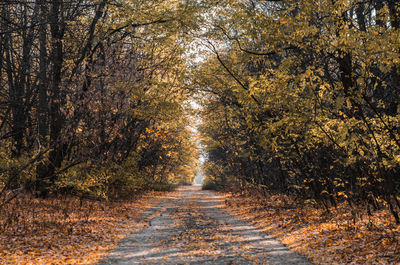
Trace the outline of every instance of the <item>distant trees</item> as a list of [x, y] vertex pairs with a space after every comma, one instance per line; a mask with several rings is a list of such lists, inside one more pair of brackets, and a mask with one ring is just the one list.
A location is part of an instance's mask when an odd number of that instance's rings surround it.
[[44, 197], [50, 193], [68, 187], [76, 192], [105, 196], [109, 195], [118, 196], [119, 188], [128, 194], [154, 182], [165, 183], [188, 181], [194, 173], [186, 167], [195, 168], [196, 150], [191, 141], [188, 112], [185, 106], [189, 93], [178, 80], [185, 75], [184, 51], [182, 47], [186, 37], [183, 32], [187, 32], [194, 25], [195, 9], [193, 5], [176, 1], [92, 1], [82, 0], [22, 1], [1, 1], [0, 9], [0, 189], [16, 189], [22, 186]]
[[[204, 102], [204, 124], [202, 129], [209, 156], [209, 161], [206, 170], [210, 178], [217, 182], [228, 179], [244, 188], [253, 187], [274, 191], [296, 194], [306, 200], [318, 202], [329, 210], [339, 200], [348, 202], [352, 207], [363, 201], [370, 207], [388, 206], [397, 222], [399, 222], [399, 174], [400, 136], [398, 107], [400, 102], [399, 85], [400, 41], [399, 20], [400, 5], [395, 1], [360, 1], [356, 0], [316, 1], [221, 1], [221, 7], [215, 9], [216, 17], [209, 35], [205, 34], [213, 54], [195, 74], [198, 87], [208, 98]], [[223, 42], [231, 45], [216, 45]]]

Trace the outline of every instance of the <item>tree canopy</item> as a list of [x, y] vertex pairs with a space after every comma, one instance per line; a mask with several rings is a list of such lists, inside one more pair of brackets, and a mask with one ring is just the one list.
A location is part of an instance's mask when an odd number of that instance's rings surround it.
[[395, 1], [322, 0], [318, 1], [219, 1], [219, 7], [214, 9], [212, 25], [204, 36], [211, 55], [195, 70], [194, 79], [203, 96], [203, 123], [201, 129], [209, 160], [204, 167], [210, 181], [222, 185], [236, 184], [243, 189], [259, 188], [274, 192], [295, 194], [308, 202], [320, 204], [328, 209], [339, 201], [346, 201], [354, 207], [360, 200], [375, 208], [387, 205], [398, 223], [399, 197], [399, 109], [399, 4]]
[[105, 197], [115, 196], [119, 197], [155, 185], [166, 185], [170, 183], [190, 182], [196, 169], [197, 150], [192, 138], [189, 101], [190, 93], [184, 80], [187, 74], [185, 48], [189, 30], [195, 28], [196, 3], [177, 1], [98, 1], [72, 0], [42, 1], [7, 1], [0, 5], [1, 12], [0, 59], [1, 90], [0, 133], [2, 141], [0, 147], [0, 186], [5, 189], [27, 189], [45, 197], [50, 193], [66, 191]]
[[41, 197], [65, 192], [97, 197], [120, 198], [141, 190], [178, 183], [190, 183], [198, 170], [197, 119], [201, 119], [199, 129], [207, 160], [203, 167], [209, 182], [222, 187], [237, 187], [243, 190], [256, 188], [261, 190], [296, 195], [305, 202], [320, 205], [328, 210], [342, 200], [353, 207], [361, 201], [371, 209], [387, 206], [397, 222], [399, 209], [400, 133], [399, 120], [400, 4], [393, 0], [371, 0], [267, 1], [259, 0], [185, 1], [84, 0], [26, 1], [1, 2], [0, 7], [0, 185], [4, 191], [30, 191]]

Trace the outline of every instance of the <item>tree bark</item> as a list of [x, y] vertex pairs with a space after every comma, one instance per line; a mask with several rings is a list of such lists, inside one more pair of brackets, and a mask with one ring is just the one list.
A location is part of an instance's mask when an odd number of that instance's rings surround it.
[[46, 167], [38, 178], [41, 185], [37, 187], [40, 197], [47, 197], [49, 193], [51, 185], [53, 184], [56, 178], [55, 173], [56, 169], [60, 168], [65, 155], [64, 152], [64, 146], [62, 138], [62, 130], [65, 122], [65, 118], [61, 111], [63, 99], [61, 93], [62, 70], [63, 64], [63, 48], [64, 24], [62, 10], [63, 4], [63, 0], [53, 0], [50, 5], [49, 19], [51, 39], [51, 49], [50, 60], [51, 70], [49, 79], [50, 83], [49, 89], [50, 95], [49, 123], [50, 127], [50, 145], [53, 147], [49, 154], [49, 160]]
[[47, 145], [48, 125], [48, 99], [47, 92], [48, 88], [47, 71], [47, 66], [48, 62], [47, 57], [47, 14], [48, 12], [46, 3], [42, 0], [39, 1], [40, 9], [40, 17], [41, 19], [39, 27], [39, 48], [40, 52], [39, 67], [39, 76], [38, 99], [37, 115], [38, 121], [38, 126], [39, 140], [41, 145], [45, 146]]

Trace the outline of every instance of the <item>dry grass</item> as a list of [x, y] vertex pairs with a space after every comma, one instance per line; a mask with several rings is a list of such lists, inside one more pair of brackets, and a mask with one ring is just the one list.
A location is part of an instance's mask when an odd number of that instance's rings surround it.
[[366, 215], [366, 210], [360, 207], [357, 212], [351, 210], [347, 204], [340, 204], [337, 209], [332, 209], [331, 214], [327, 214], [324, 210], [309, 206], [297, 204], [287, 196], [275, 195], [262, 200], [258, 197], [253, 195], [241, 196], [226, 193], [226, 202], [231, 213], [240, 218], [245, 219], [257, 226], [263, 228], [266, 232], [305, 256], [315, 264], [400, 264], [400, 247], [399, 243], [400, 227], [396, 225], [388, 210], [375, 211], [371, 216]]
[[108, 250], [116, 246], [119, 241], [127, 235], [138, 230], [145, 225], [145, 222], [138, 223], [139, 218], [145, 211], [159, 202], [166, 193], [153, 192], [142, 195], [131, 202], [115, 202], [81, 201], [76, 198], [52, 199], [42, 200], [23, 195], [7, 205], [0, 213], [0, 264], [93, 264], [104, 256]]

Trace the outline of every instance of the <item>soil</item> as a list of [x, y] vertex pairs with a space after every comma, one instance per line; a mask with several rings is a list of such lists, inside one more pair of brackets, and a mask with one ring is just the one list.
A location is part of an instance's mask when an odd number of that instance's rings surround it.
[[157, 206], [153, 208], [144, 215], [141, 221], [148, 223], [141, 231], [131, 234], [121, 241], [118, 247], [109, 253], [106, 259], [100, 262], [101, 265], [144, 264], [282, 264], [296, 264], [307, 265], [311, 263], [256, 227], [251, 225], [228, 214], [225, 208], [224, 199], [215, 192], [203, 191], [197, 186], [186, 186], [178, 189], [178, 192], [165, 199]]

